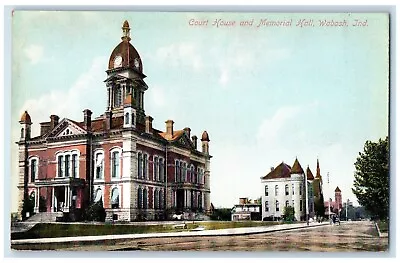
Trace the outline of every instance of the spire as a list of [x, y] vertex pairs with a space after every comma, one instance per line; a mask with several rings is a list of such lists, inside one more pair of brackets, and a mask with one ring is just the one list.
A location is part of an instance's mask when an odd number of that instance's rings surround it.
[[304, 174], [304, 171], [299, 162], [297, 158], [297, 156], [295, 160], [295, 161], [291, 169], [291, 174]]
[[320, 170], [319, 164], [319, 160], [317, 157], [317, 166], [316, 177], [317, 179], [321, 179]]
[[121, 38], [123, 41], [127, 41], [129, 42], [131, 40], [130, 35], [130, 29], [129, 24], [127, 20], [125, 20], [122, 27], [123, 35]]

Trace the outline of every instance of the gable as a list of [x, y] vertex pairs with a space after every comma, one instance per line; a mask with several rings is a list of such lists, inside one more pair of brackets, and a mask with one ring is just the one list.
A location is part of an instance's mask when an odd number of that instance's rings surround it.
[[73, 135], [77, 135], [86, 134], [86, 131], [76, 124], [70, 120], [68, 119], [63, 119], [49, 134], [46, 138], [60, 138], [69, 136]]
[[176, 143], [179, 147], [189, 149], [191, 150], [195, 148], [194, 147], [191, 140], [188, 137], [184, 132], [180, 137], [180, 138], [176, 140]]

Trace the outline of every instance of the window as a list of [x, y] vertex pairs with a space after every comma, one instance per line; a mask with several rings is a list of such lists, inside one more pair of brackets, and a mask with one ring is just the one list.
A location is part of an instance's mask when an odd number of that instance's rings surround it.
[[158, 192], [159, 196], [159, 207], [160, 209], [164, 208], [164, 204], [163, 199], [164, 201], [163, 195], [163, 191], [161, 190]]
[[187, 164], [185, 163], [183, 163], [183, 172], [182, 177], [183, 177], [185, 182], [188, 182], [189, 180], [187, 177]]
[[292, 200], [292, 206], [293, 208], [295, 203], [294, 200]]
[[179, 162], [177, 159], [175, 162], [175, 182], [180, 182], [180, 175], [179, 170], [180, 172], [179, 166]]
[[73, 154], [72, 157], [72, 177], [74, 178], [78, 178], [78, 156], [77, 154]]
[[198, 197], [198, 208], [202, 208], [202, 194], [200, 193]]
[[70, 155], [65, 155], [65, 177], [69, 177], [70, 175]]
[[289, 202], [288, 199], [285, 203], [285, 207], [288, 207], [289, 206]]
[[138, 197], [137, 201], [138, 199], [138, 203], [137, 205], [138, 209], [141, 209], [142, 207], [142, 202], [143, 204], [142, 200], [143, 198], [142, 193], [143, 195], [142, 190], [143, 189], [139, 187], [138, 190]]
[[159, 172], [158, 165], [159, 167], [158, 158], [159, 157], [155, 156], [153, 158], [153, 180], [155, 181], [159, 181], [159, 177], [158, 172]]
[[303, 188], [303, 186], [301, 183], [299, 186], [299, 195], [302, 195], [303, 190], [302, 192]]
[[103, 170], [104, 164], [104, 157], [103, 153], [99, 152], [95, 154], [95, 179], [103, 179], [104, 177], [104, 168]]
[[148, 158], [147, 154], [144, 154], [143, 157], [143, 179], [148, 179], [148, 173], [147, 175], [148, 167]]
[[293, 183], [292, 185], [292, 195], [296, 194], [295, 193], [295, 187]]
[[102, 190], [99, 188], [98, 188], [95, 193], [95, 197], [94, 202], [98, 202], [102, 201]]
[[268, 196], [268, 185], [266, 185], [265, 188], [265, 196]]
[[148, 208], [148, 192], [146, 188], [144, 188], [143, 191], [143, 208], [146, 209]]
[[301, 199], [300, 201], [300, 211], [302, 211], [303, 205], [303, 201]]
[[133, 112], [131, 115], [131, 121], [132, 125], [135, 125], [135, 115]]
[[287, 183], [285, 186], [285, 195], [289, 195], [289, 187]]
[[183, 164], [184, 164], [181, 160], [180, 162], [180, 170], [181, 182], [185, 182], [185, 177]]
[[142, 153], [139, 152], [138, 155], [138, 178], [141, 179], [142, 177], [142, 158], [143, 160], [142, 155]]
[[127, 113], [129, 112], [125, 113], [125, 124], [129, 124], [129, 113]]
[[111, 196], [111, 207], [114, 208], [119, 208], [119, 191], [117, 187], [113, 188]]
[[30, 174], [31, 182], [34, 182], [35, 180], [38, 176], [37, 171], [38, 173], [38, 160], [35, 158], [30, 160]]
[[191, 167], [191, 182], [194, 183], [195, 181], [195, 169], [193, 165]]
[[120, 176], [120, 153], [117, 151], [113, 151], [112, 154], [112, 178], [119, 178]]
[[278, 213], [279, 209], [279, 201], [277, 199], [276, 204], [276, 210]]
[[163, 182], [164, 180], [165, 175], [164, 174], [164, 160], [163, 158], [159, 158], [159, 167], [158, 180]]
[[275, 196], [279, 195], [278, 194], [278, 185], [275, 185]]
[[120, 87], [116, 87], [115, 90], [114, 96], [115, 94], [114, 101], [114, 106], [117, 107], [121, 106], [122, 102], [122, 94], [121, 89]]
[[153, 203], [154, 209], [158, 209], [159, 207], [159, 194], [157, 189], [154, 190], [153, 199]]
[[58, 156], [58, 177], [64, 177], [64, 156], [60, 155], [62, 156]]
[[269, 206], [268, 201], [265, 201], [265, 212], [269, 212]]

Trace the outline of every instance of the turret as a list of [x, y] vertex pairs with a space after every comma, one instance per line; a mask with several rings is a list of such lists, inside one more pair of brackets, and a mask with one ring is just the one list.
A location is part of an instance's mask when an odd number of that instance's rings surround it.
[[31, 118], [27, 111], [25, 111], [22, 115], [20, 120], [19, 122], [21, 125], [20, 141], [22, 141], [29, 140], [31, 137], [31, 124], [32, 126]]
[[205, 154], [209, 154], [209, 136], [207, 132], [208, 131], [204, 131], [202, 135], [201, 142], [202, 140], [202, 152]]

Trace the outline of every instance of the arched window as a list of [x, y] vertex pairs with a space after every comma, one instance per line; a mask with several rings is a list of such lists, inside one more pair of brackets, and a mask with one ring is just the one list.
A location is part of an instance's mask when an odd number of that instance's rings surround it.
[[140, 208], [141, 210], [142, 206], [143, 201], [142, 200], [143, 198], [142, 193], [143, 195], [142, 188], [139, 187], [138, 190], [138, 196], [137, 203], [138, 201], [137, 206], [139, 210]]
[[269, 205], [268, 201], [265, 201], [265, 212], [268, 212], [269, 210]]
[[133, 112], [131, 115], [131, 121], [132, 125], [135, 125], [135, 115]]
[[279, 195], [278, 194], [278, 185], [275, 185], [275, 196]]
[[31, 182], [34, 182], [37, 177], [38, 179], [38, 158], [34, 157], [35, 158], [30, 159], [30, 178]]
[[266, 185], [265, 188], [265, 196], [268, 196], [268, 185]]
[[279, 211], [279, 202], [280, 201], [276, 200], [276, 211]]
[[104, 177], [104, 154], [101, 152], [97, 152], [95, 155], [95, 179], [103, 179]]
[[142, 177], [142, 153], [139, 152], [138, 155], [138, 178], [141, 179]]
[[202, 193], [200, 193], [198, 197], [198, 208], [202, 208]]
[[119, 208], [119, 191], [117, 187], [113, 188], [111, 196], [111, 207], [114, 208]]
[[187, 167], [186, 163], [183, 163], [182, 168], [183, 168], [182, 175], [182, 181], [187, 182], [187, 177], [186, 179], [187, 173]]
[[288, 199], [285, 203], [285, 207], [288, 207], [289, 206], [289, 202]]
[[295, 193], [295, 187], [293, 183], [292, 185], [292, 195], [296, 194]]
[[159, 209], [159, 194], [158, 189], [155, 189], [154, 191], [153, 198], [154, 196], [153, 201], [154, 210], [155, 209]]
[[119, 178], [120, 176], [120, 154], [119, 150], [115, 150], [117, 151], [112, 151], [111, 154], [112, 158], [111, 159], [111, 167], [112, 169], [111, 174], [112, 178]]
[[194, 183], [195, 181], [195, 169], [193, 165], [191, 167], [191, 182]]
[[164, 201], [163, 195], [163, 191], [161, 190], [157, 193], [159, 193], [159, 207], [160, 209], [164, 208], [164, 204], [163, 199]]
[[130, 120], [128, 111], [126, 114], [125, 112], [125, 124], [129, 124], [129, 120]]
[[289, 187], [287, 183], [285, 186], [285, 195], [289, 195]]
[[155, 156], [153, 158], [153, 179], [154, 181], [158, 181], [159, 180], [159, 176], [158, 174], [159, 170], [158, 167], [159, 165], [158, 158], [159, 157]]
[[144, 188], [143, 191], [143, 208], [146, 209], [148, 208], [148, 192], [146, 188]]
[[95, 193], [94, 203], [95, 201], [95, 203], [98, 202], [102, 202], [102, 190], [99, 188], [98, 188]]
[[180, 172], [179, 166], [179, 162], [177, 159], [175, 162], [175, 182], [180, 182], [180, 175], [179, 171]]
[[299, 195], [302, 195], [303, 191], [302, 192], [303, 188], [303, 184], [299, 184]]
[[148, 158], [147, 154], [144, 154], [143, 157], [143, 177], [144, 179], [148, 179], [148, 173], [147, 175], [148, 167]]
[[163, 158], [159, 158], [159, 167], [158, 180], [164, 182], [164, 160]]
[[21, 136], [19, 137], [24, 138], [24, 128], [21, 128]]

